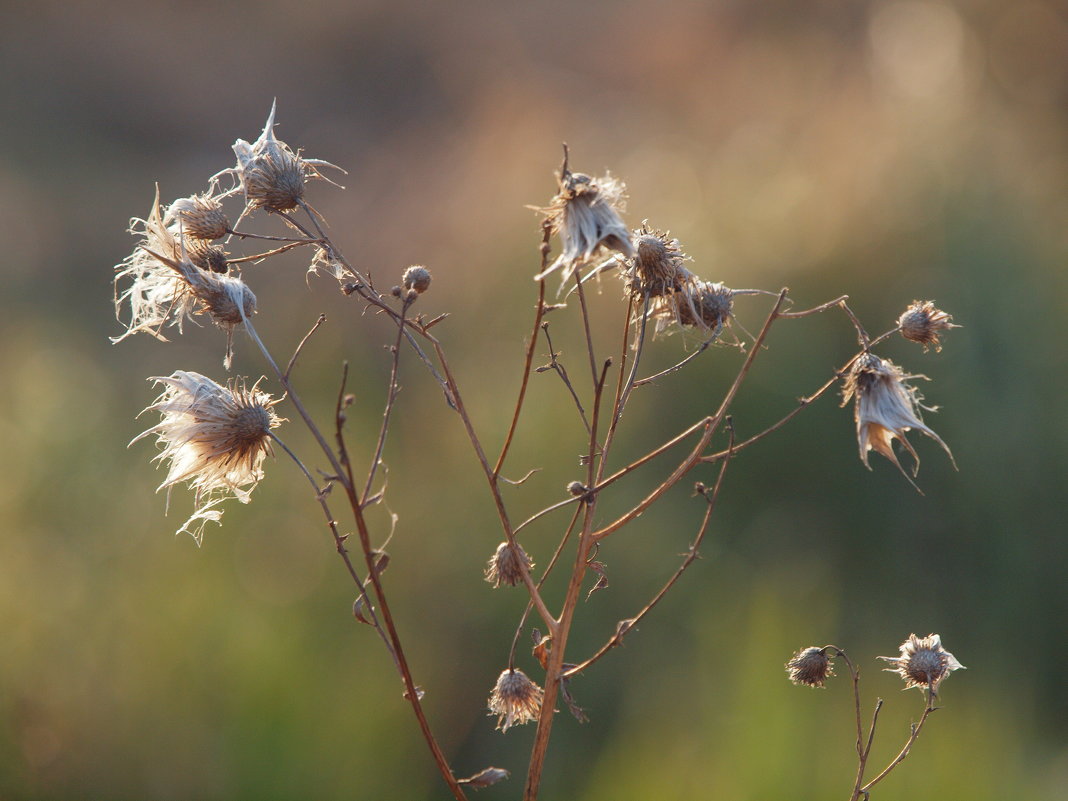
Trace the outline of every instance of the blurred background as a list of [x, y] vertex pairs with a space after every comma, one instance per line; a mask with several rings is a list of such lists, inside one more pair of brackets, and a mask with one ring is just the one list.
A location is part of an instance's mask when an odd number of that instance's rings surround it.
[[[308, 194], [346, 254], [388, 288], [409, 263], [428, 264], [435, 280], [420, 309], [452, 316], [438, 327], [488, 450], [499, 448], [514, 399], [533, 310], [539, 220], [566, 140], [575, 169], [626, 180], [629, 226], [645, 220], [678, 236], [700, 276], [736, 287], [789, 288], [799, 309], [846, 294], [871, 332], [886, 330], [913, 299], [934, 299], [960, 323], [939, 354], [895, 338], [879, 353], [926, 377], [927, 421], [955, 451], [958, 473], [933, 442], [915, 433], [923, 497], [878, 455], [867, 472], [858, 459], [852, 413], [832, 394], [733, 463], [700, 560], [624, 645], [571, 685], [590, 722], [559, 713], [544, 781], [544, 799], [818, 799], [847, 796], [855, 768], [849, 684], [841, 675], [821, 692], [790, 686], [781, 666], [798, 647], [837, 643], [862, 666], [866, 709], [886, 698], [872, 763], [889, 761], [922, 709], [922, 697], [880, 667], [910, 633], [938, 632], [961, 663], [913, 754], [874, 796], [956, 799], [1068, 798], [1066, 455], [1064, 326], [1068, 148], [1068, 8], [1044, 1], [481, 2], [111, 3], [4, 3], [0, 44], [0, 232], [3, 248], [0, 330], [0, 799], [438, 799], [446, 797], [382, 646], [350, 616], [353, 591], [299, 473], [278, 458], [248, 507], [233, 502], [200, 547], [173, 532], [193, 507], [188, 492], [175, 490], [167, 518], [148, 441], [125, 445], [152, 421], [134, 416], [156, 396], [144, 377], [194, 369], [223, 381], [221, 333], [192, 326], [166, 344], [138, 336], [112, 346], [111, 269], [133, 249], [128, 218], [147, 214], [157, 181], [164, 201], [205, 189], [208, 176], [233, 163], [232, 141], [256, 138], [276, 97], [280, 139], [347, 168], [346, 191], [315, 182]], [[519, 798], [534, 726], [497, 733], [484, 708], [524, 603], [521, 591], [491, 590], [480, 573], [501, 535], [464, 431], [423, 369], [408, 358], [389, 449], [387, 505], [373, 519], [382, 538], [398, 513], [387, 583], [433, 726], [459, 776], [495, 764], [514, 775], [477, 798]], [[350, 440], [365, 465], [379, 424], [388, 368], [389, 329], [322, 279], [305, 280], [306, 254], [245, 270], [259, 301], [258, 328], [283, 359], [321, 312], [329, 319], [304, 354], [296, 376], [314, 412], [328, 420], [343, 358], [352, 362]], [[582, 605], [568, 655], [582, 659], [640, 608], [675, 568], [698, 523], [702, 505], [683, 487], [601, 549], [611, 586]], [[777, 325], [733, 411], [740, 436], [759, 431], [820, 385], [856, 346], [848, 320], [831, 313]], [[558, 380], [538, 374], [507, 472], [543, 471], [506, 494], [516, 520], [557, 499], [576, 477], [583, 434]], [[714, 408], [743, 357], [722, 346], [634, 398], [616, 457], [635, 456]], [[621, 288], [609, 277], [593, 300], [600, 354], [617, 354]], [[576, 308], [552, 317], [554, 340], [573, 377], [585, 376]], [[566, 519], [550, 517], [523, 539], [538, 564], [546, 564]], [[678, 334], [656, 340], [646, 352], [649, 370], [678, 361], [696, 342]], [[605, 519], [655, 484], [665, 459], [605, 500]], [[235, 373], [257, 377], [266, 369], [249, 341], [238, 335]], [[755, 333], [769, 299], [739, 298], [737, 322]], [[308, 438], [292, 423], [282, 436], [314, 462]], [[538, 677], [524, 634], [518, 665]]]

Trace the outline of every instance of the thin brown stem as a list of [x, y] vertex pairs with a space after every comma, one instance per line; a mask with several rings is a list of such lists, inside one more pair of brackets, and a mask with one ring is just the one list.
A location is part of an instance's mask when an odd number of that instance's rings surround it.
[[316, 331], [326, 320], [325, 314], [320, 314], [317, 320], [298, 345], [289, 361], [285, 370], [284, 375], [287, 381], [304, 346]]
[[873, 786], [880, 782], [888, 775], [908, 756], [924, 725], [931, 714], [936, 708], [934, 704], [935, 694], [929, 687], [926, 693], [926, 700], [925, 707], [919, 722], [911, 726], [910, 736], [901, 750], [882, 772], [862, 787], [854, 797], [858, 799], [860, 795], [867, 796]]
[[728, 390], [715, 414], [703, 423], [704, 430], [698, 442], [690, 453], [668, 477], [631, 510], [595, 532], [593, 538], [598, 541], [606, 537], [639, 516], [688, 473], [699, 462], [702, 452], [721, 423], [757, 356], [787, 296], [787, 289], [782, 289], [737, 376]]
[[398, 381], [401, 341], [404, 331], [404, 320], [411, 301], [405, 300], [402, 307], [401, 322], [398, 326], [397, 337], [391, 349], [392, 353], [391, 370], [382, 422], [373, 457], [369, 467], [368, 474], [363, 493], [360, 499], [361, 505], [366, 504], [372, 489], [377, 470], [380, 465], [389, 429], [391, 414], [394, 407], [399, 388]]
[[[545, 280], [540, 280], [539, 285], [539, 293], [534, 322], [529, 342], [527, 346], [520, 389], [509, 428], [493, 471], [494, 476], [499, 476], [516, 431], [530, 378], [532, 362], [543, 317], [545, 313]], [[541, 258], [541, 267], [539, 272], [543, 272], [547, 266], [550, 249], [551, 226], [547, 220], [542, 226], [543, 236], [540, 248]]]
[[304, 245], [316, 243], [312, 240], [299, 240], [285, 245], [266, 252], [242, 257], [226, 259], [227, 264], [235, 264], [259, 261], [280, 254], [297, 247]]
[[[707, 531], [720, 491], [726, 470], [730, 461], [729, 456], [722, 464], [712, 491], [703, 493], [707, 502], [704, 516], [696, 535], [679, 567], [652, 599], [634, 616], [619, 623], [614, 634], [599, 650], [586, 660], [563, 673], [563, 678], [569, 678], [587, 669], [602, 658], [611, 650], [621, 644], [625, 635], [657, 605], [692, 563], [699, 558], [699, 548]], [[732, 441], [735, 433], [728, 417], [727, 426]]]

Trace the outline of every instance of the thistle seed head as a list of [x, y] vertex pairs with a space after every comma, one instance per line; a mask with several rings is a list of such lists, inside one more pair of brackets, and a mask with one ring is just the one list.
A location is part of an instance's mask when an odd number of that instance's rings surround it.
[[861, 459], [868, 468], [868, 451], [874, 450], [890, 460], [915, 487], [913, 481], [905, 472], [892, 447], [893, 439], [898, 439], [914, 460], [913, 477], [918, 471], [920, 459], [904, 434], [911, 429], [919, 430], [937, 442], [953, 462], [951, 450], [936, 433], [922, 422], [918, 412], [921, 407], [934, 412], [934, 407], [922, 406], [920, 397], [915, 388], [905, 383], [907, 378], [920, 376], [906, 376], [898, 366], [871, 353], [865, 353], [856, 360], [844, 384], [842, 406], [855, 398], [855, 418]]
[[503, 583], [510, 586], [515, 586], [523, 582], [523, 565], [528, 571], [535, 566], [522, 547], [517, 542], [514, 549], [508, 542], [502, 542], [488, 562], [485, 572], [485, 579], [498, 589]]
[[419, 265], [413, 265], [406, 269], [402, 277], [402, 282], [405, 289], [413, 290], [420, 295], [427, 290], [431, 283], [431, 274], [427, 268]]
[[930, 634], [922, 639], [911, 633], [908, 638], [900, 647], [900, 657], [877, 657], [892, 664], [886, 671], [898, 673], [905, 682], [906, 689], [913, 687], [928, 688], [935, 696], [941, 682], [949, 676], [952, 671], [965, 668], [954, 656], [943, 648], [938, 634]]
[[833, 663], [822, 648], [810, 647], [798, 651], [785, 665], [790, 680], [795, 684], [813, 687], [823, 687], [826, 679], [834, 675]]
[[619, 215], [623, 206], [624, 188], [622, 183], [608, 175], [596, 179], [584, 174], [565, 170], [560, 178], [559, 191], [547, 207], [543, 209], [553, 233], [558, 234], [562, 241], [562, 253], [547, 269], [535, 276], [535, 280], [541, 280], [560, 269], [565, 280], [581, 265], [588, 262], [603, 249], [614, 250], [629, 258], [635, 253], [630, 234]]
[[503, 732], [513, 725], [520, 725], [537, 719], [540, 713], [544, 691], [521, 671], [513, 668], [502, 671], [488, 701], [489, 714], [498, 716], [497, 729]]
[[900, 317], [898, 321], [899, 330], [904, 338], [922, 344], [925, 352], [933, 345], [937, 353], [941, 351], [941, 342], [938, 332], [961, 326], [952, 323], [952, 316], [934, 306], [933, 301], [923, 301], [915, 300]]
[[282, 212], [295, 208], [303, 198], [305, 182], [312, 178], [330, 181], [318, 171], [318, 167], [329, 167], [345, 172], [340, 167], [319, 159], [306, 159], [274, 136], [276, 106], [274, 103], [261, 136], [251, 143], [239, 138], [232, 147], [237, 159], [237, 166], [222, 171], [212, 178], [213, 184], [224, 174], [234, 176], [239, 186], [223, 194], [230, 194], [239, 188], [244, 193], [248, 207], [252, 209], [265, 208], [271, 211]]
[[232, 230], [229, 221], [218, 198], [209, 193], [204, 193], [178, 199], [167, 208], [164, 217], [164, 224], [176, 231], [180, 230], [186, 236], [199, 240], [212, 241], [226, 236]]
[[[254, 488], [263, 477], [262, 462], [270, 450], [270, 431], [283, 421], [272, 410], [277, 401], [254, 385], [250, 390], [243, 382], [223, 386], [196, 372], [177, 371], [169, 376], [148, 379], [165, 388], [162, 393], [146, 411], [160, 412], [161, 422], [142, 433], [135, 440], [155, 434], [162, 449], [153, 461], [168, 464], [168, 475], [158, 489], [168, 489], [184, 481], [195, 492], [196, 514], [179, 530], [188, 530], [199, 543], [204, 524], [210, 519], [217, 521], [222, 514], [213, 508], [223, 499], [231, 496], [246, 504]], [[193, 521], [200, 521], [196, 529], [187, 529]]]
[[633, 295], [656, 297], [681, 291], [696, 279], [683, 263], [689, 258], [682, 252], [679, 240], [670, 237], [668, 233], [650, 227], [644, 221], [642, 226], [633, 232], [635, 255], [624, 263], [624, 273], [630, 291]]

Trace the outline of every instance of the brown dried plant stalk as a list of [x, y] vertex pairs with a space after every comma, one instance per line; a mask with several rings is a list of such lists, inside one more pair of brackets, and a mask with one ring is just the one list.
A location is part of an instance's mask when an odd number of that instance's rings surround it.
[[[455, 798], [508, 777], [507, 770], [491, 767], [459, 779], [432, 732], [382, 577], [390, 559], [383, 547], [392, 535], [373, 532], [365, 512], [385, 497], [380, 474], [393, 424], [401, 360], [409, 351], [426, 369], [464, 428], [499, 520], [502, 538], [486, 571], [494, 586], [524, 586], [529, 603], [516, 628], [508, 662], [489, 701], [502, 729], [536, 719], [537, 726], [522, 797], [527, 801], [538, 798], [558, 698], [578, 717], [585, 717], [569, 692], [568, 680], [592, 668], [646, 617], [699, 556], [733, 455], [775, 432], [843, 379], [846, 399], [853, 399], [862, 460], [872, 448], [898, 465], [893, 439], [916, 457], [904, 434], [913, 427], [943, 443], [919, 418], [920, 400], [901, 369], [875, 356], [871, 349], [896, 332], [925, 345], [940, 345], [937, 332], [953, 326], [930, 302], [916, 302], [889, 331], [871, 339], [848, 305], [846, 295], [802, 311], [791, 311], [788, 290], [731, 289], [693, 274], [678, 241], [646, 224], [631, 232], [621, 221], [622, 183], [571, 171], [565, 146], [556, 195], [544, 209], [536, 277], [537, 300], [506, 435], [492, 452], [478, 434], [444, 346], [432, 330], [447, 317], [412, 314], [433, 282], [425, 266], [408, 267], [398, 285], [384, 290], [346, 258], [305, 196], [305, 185], [332, 164], [303, 156], [274, 137], [274, 109], [258, 140], [234, 144], [237, 164], [212, 176], [207, 191], [160, 208], [158, 195], [147, 218], [130, 224], [139, 241], [133, 253], [116, 268], [116, 310], [129, 316], [126, 335], [143, 330], [162, 339], [162, 330], [198, 316], [212, 320], [229, 336], [240, 327], [257, 347], [280, 394], [313, 437], [318, 451], [314, 459], [298, 456], [276, 430], [280, 419], [266, 411], [279, 402], [263, 395], [258, 427], [216, 413], [213, 434], [205, 430], [206, 397], [195, 387], [178, 403], [168, 396], [164, 424], [154, 427], [171, 470], [164, 487], [187, 481], [197, 490], [197, 508], [186, 527], [199, 539], [207, 522], [219, 522], [221, 503], [230, 496], [246, 502], [262, 473], [260, 456], [274, 445], [289, 456], [312, 488], [334, 546], [356, 588], [354, 619], [372, 628], [391, 656], [410, 706], [442, 778]], [[374, 310], [391, 329], [390, 368], [380, 426], [365, 477], [358, 478], [346, 441], [348, 366], [344, 364], [332, 421], [325, 427], [311, 416], [293, 380], [294, 368], [326, 316], [320, 316], [294, 350], [283, 371], [252, 323], [257, 301], [241, 275], [241, 264], [268, 261], [294, 248], [310, 248], [309, 269], [335, 277], [340, 292]], [[570, 636], [581, 598], [607, 585], [606, 569], [598, 558], [608, 539], [648, 510], [703, 464], [719, 464], [714, 485], [694, 484], [705, 505], [687, 554], [659, 591], [579, 661], [570, 661]], [[739, 443], [731, 421], [735, 398], [763, 352], [772, 327], [827, 311], [843, 311], [856, 335], [860, 350], [779, 421]], [[502, 493], [502, 484], [523, 484], [505, 477], [533, 375], [556, 375], [562, 387], [561, 399], [583, 423], [584, 479], [569, 483], [562, 498], [516, 524]], [[621, 464], [612, 458], [630, 399], [695, 366], [727, 330], [744, 358], [728, 388], [707, 413], [637, 459]], [[648, 467], [656, 457], [679, 451], [673, 468], [650, 479], [643, 496], [615, 520], [602, 520], [599, 500], [622, 479]], [[586, 281], [613, 272], [623, 279], [620, 327], [615, 334], [594, 330]], [[519, 537], [527, 527], [565, 509], [572, 511], [553, 554], [539, 576]], [[570, 372], [550, 336], [548, 312], [577, 314], [582, 325], [583, 363]], [[641, 377], [642, 358], [654, 335], [681, 329], [683, 344], [699, 343], [672, 367]], [[750, 343], [733, 333], [735, 299], [760, 295], [772, 298]], [[533, 655], [544, 672], [541, 687], [516, 667], [516, 644], [531, 611], [538, 617]], [[570, 569], [563, 597], [545, 597], [543, 582], [570, 552]], [[261, 235], [238, 229], [252, 214], [277, 219], [289, 230], [283, 235]], [[224, 247], [261, 240], [282, 244], [266, 252], [236, 256]], [[547, 303], [547, 280], [560, 275], [564, 304]], [[233, 441], [257, 458], [235, 474]], [[341, 493], [353, 532], [334, 514], [331, 502]], [[890, 769], [862, 787], [864, 751], [853, 799], [864, 793]], [[614, 358], [604, 358], [600, 337], [616, 339]], [[234, 226], [222, 209], [225, 204], [240, 204]], [[534, 367], [541, 348], [548, 349], [548, 364]], [[560, 254], [552, 259], [555, 236], [563, 242]]]

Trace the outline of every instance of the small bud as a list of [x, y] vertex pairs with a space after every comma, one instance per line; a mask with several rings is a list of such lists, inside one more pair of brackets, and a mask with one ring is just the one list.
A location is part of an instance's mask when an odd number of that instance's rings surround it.
[[959, 327], [951, 322], [952, 316], [936, 308], [932, 301], [921, 301], [915, 300], [900, 317], [898, 321], [899, 330], [904, 338], [922, 344], [925, 352], [933, 345], [937, 353], [942, 349], [938, 331]]
[[497, 729], [504, 732], [513, 725], [520, 725], [537, 719], [540, 712], [543, 699], [543, 690], [520, 670], [512, 668], [502, 671], [488, 701], [489, 714], [498, 716]]
[[402, 298], [403, 289], [398, 285], [394, 285], [390, 290], [391, 295], [397, 298]]
[[431, 274], [425, 267], [418, 265], [413, 265], [406, 269], [402, 277], [402, 281], [405, 288], [410, 290], [414, 290], [417, 294], [421, 294], [429, 288], [431, 281]]
[[964, 668], [951, 653], [944, 650], [938, 634], [930, 634], [924, 638], [919, 638], [913, 633], [900, 647], [900, 657], [877, 657], [895, 666], [885, 670], [898, 673], [905, 682], [906, 689], [913, 687], [928, 688], [936, 695], [938, 686], [952, 671]]
[[588, 489], [585, 485], [578, 481], [573, 481], [567, 485], [567, 491], [572, 495], [576, 497], [580, 497], [587, 493]]
[[517, 542], [514, 550], [508, 542], [502, 542], [498, 547], [495, 553], [488, 562], [485, 572], [485, 580], [497, 588], [504, 584], [511, 586], [515, 586], [523, 582], [522, 565], [529, 571], [534, 565], [522, 547]]
[[785, 665], [790, 680], [795, 684], [813, 687], [823, 687], [826, 679], [833, 675], [833, 664], [822, 648], [810, 647], [798, 651]]

